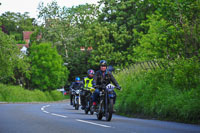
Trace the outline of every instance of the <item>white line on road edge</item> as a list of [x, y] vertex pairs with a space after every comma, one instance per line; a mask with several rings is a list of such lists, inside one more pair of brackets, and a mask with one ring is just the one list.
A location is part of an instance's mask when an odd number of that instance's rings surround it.
[[[45, 113], [49, 113], [51, 112], [47, 112], [45, 109], [45, 108], [50, 106], [51, 105], [47, 105], [45, 106], [44, 106], [40, 109]], [[57, 116], [65, 118], [67, 118], [67, 116], [57, 114], [53, 113], [50, 114], [56, 116]]]
[[48, 113], [50, 112], [44, 111], [42, 112], [47, 113]]
[[78, 119], [75, 120], [77, 121], [90, 124], [99, 126], [104, 127], [110, 128], [111, 126], [104, 125], [96, 123], [91, 122]]
[[57, 116], [65, 118], [67, 118], [67, 116], [57, 114], [53, 113], [50, 114], [56, 116]]
[[50, 106], [51, 105], [48, 105], [44, 106], [40, 109], [45, 113], [50, 113], [46, 111], [45, 112], [45, 108]]

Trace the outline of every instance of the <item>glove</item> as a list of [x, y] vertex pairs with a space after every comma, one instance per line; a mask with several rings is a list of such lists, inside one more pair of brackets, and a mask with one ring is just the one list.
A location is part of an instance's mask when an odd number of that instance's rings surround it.
[[121, 90], [121, 87], [119, 86], [115, 87], [119, 90]]

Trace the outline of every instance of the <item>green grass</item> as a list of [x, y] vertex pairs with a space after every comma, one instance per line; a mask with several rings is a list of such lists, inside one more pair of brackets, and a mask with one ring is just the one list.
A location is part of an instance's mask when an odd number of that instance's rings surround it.
[[19, 86], [15, 86], [0, 84], [0, 101], [7, 102], [40, 102], [55, 101], [62, 100], [68, 98], [68, 96], [63, 96], [61, 92], [56, 91], [56, 90], [48, 92], [49, 91], [44, 92], [36, 89], [34, 90], [27, 90]]
[[160, 69], [158, 68], [154, 70], [144, 70], [141, 68], [131, 67], [116, 74], [115, 75], [116, 79], [122, 87], [124, 91], [117, 91], [117, 101], [115, 107], [118, 113], [123, 114], [127, 116], [136, 116], [150, 118], [154, 118], [166, 120], [171, 120], [190, 123], [200, 123], [200, 73], [199, 69], [200, 67], [200, 63], [195, 60], [190, 60], [180, 59], [172, 63], [170, 67]]

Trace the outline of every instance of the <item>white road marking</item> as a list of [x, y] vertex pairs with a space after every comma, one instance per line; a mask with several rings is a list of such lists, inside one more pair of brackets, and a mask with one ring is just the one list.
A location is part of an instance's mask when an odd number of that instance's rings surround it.
[[67, 116], [57, 114], [53, 113], [50, 114], [56, 116], [57, 116], [65, 118], [67, 118]]
[[46, 111], [45, 112], [45, 108], [50, 106], [51, 105], [48, 105], [44, 106], [40, 109], [45, 113], [50, 113]]
[[42, 112], [47, 113], [48, 113], [50, 112], [44, 111]]
[[[46, 112], [45, 108], [50, 106], [51, 105], [48, 105], [44, 106], [40, 109], [45, 113], [51, 113], [47, 111]], [[50, 114], [52, 115], [61, 117], [66, 118], [68, 117], [66, 116], [53, 113]]]
[[77, 121], [90, 124], [99, 126], [104, 127], [110, 128], [112, 126], [109, 126], [105, 125], [92, 122], [82, 120], [78, 119], [75, 120]]
[[[100, 124], [92, 122], [82, 120], [78, 119], [75, 120], [77, 121], [90, 124], [100, 126], [102, 127], [111, 128], [111, 126]], [[61, 117], [63, 118], [67, 118], [69, 116], [59, 115], [61, 114], [50, 113], [52, 114], [50, 115]], [[51, 112], [48, 112], [44, 109], [46, 108], [50, 106], [51, 105], [47, 105], [45, 106], [44, 106], [40, 109], [45, 113], [49, 113]]]

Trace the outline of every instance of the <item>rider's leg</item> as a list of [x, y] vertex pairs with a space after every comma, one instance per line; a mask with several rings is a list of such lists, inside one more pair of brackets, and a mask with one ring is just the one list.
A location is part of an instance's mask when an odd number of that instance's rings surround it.
[[93, 94], [93, 105], [96, 105], [99, 97], [100, 92], [99, 89], [95, 89], [95, 92]]
[[85, 97], [85, 92], [83, 93], [81, 93], [81, 101], [82, 109], [85, 109], [85, 104], [86, 106], [85, 101], [86, 98]]
[[74, 104], [72, 102], [72, 97], [73, 97], [70, 91], [70, 105]]
[[115, 90], [113, 93], [114, 97], [113, 101], [115, 105], [116, 98], [117, 96]]

